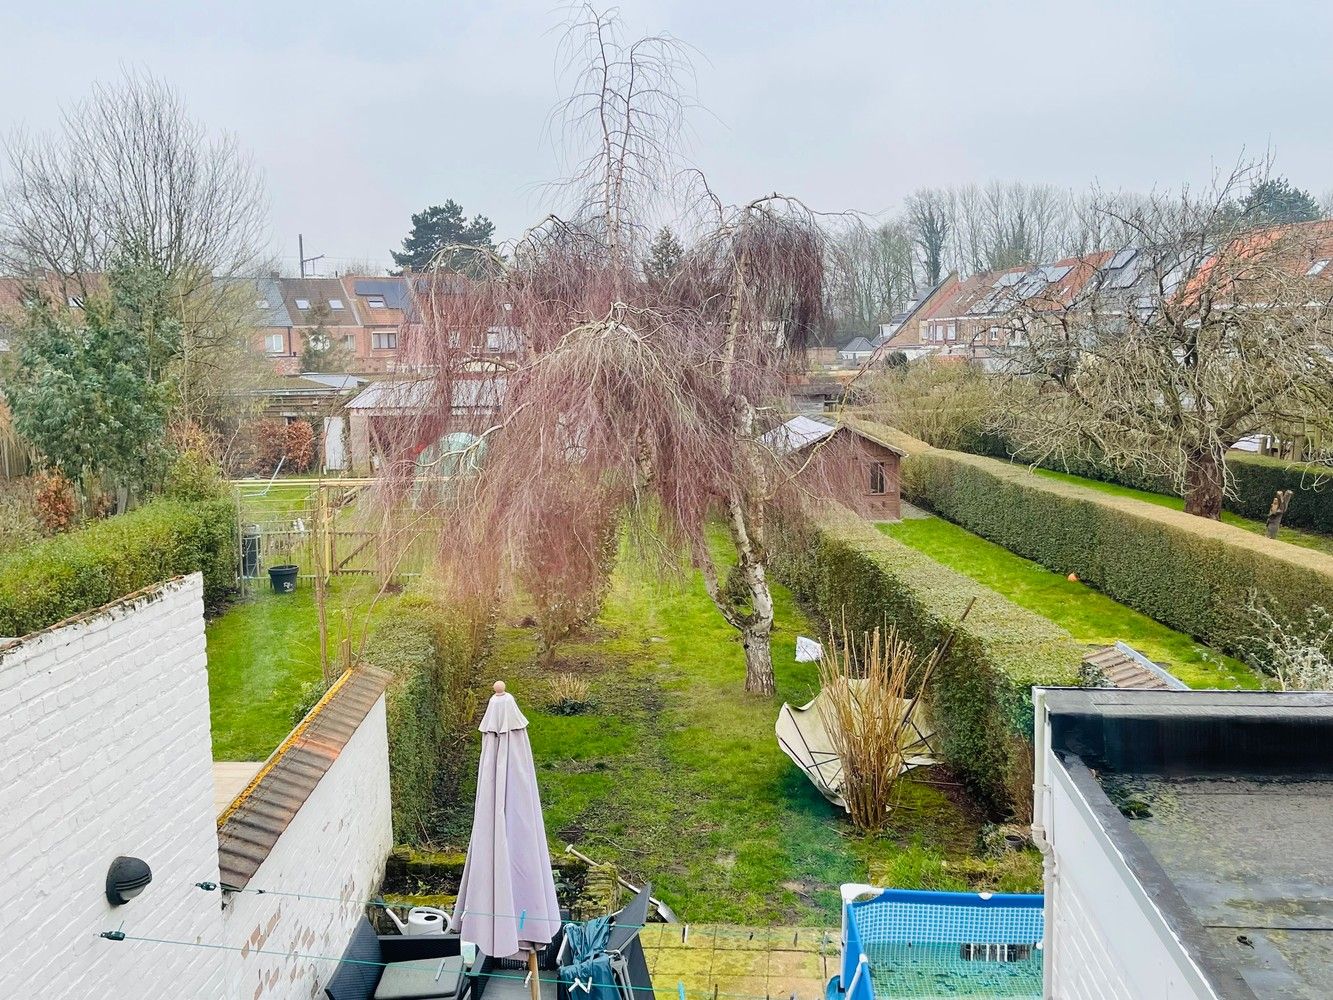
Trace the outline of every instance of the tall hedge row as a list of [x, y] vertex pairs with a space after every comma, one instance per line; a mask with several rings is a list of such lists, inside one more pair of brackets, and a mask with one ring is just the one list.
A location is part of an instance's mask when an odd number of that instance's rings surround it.
[[458, 763], [477, 705], [472, 683], [475, 669], [485, 652], [490, 630], [477, 626], [475, 617], [418, 594], [404, 595], [378, 623], [367, 643], [364, 660], [393, 674], [386, 698], [386, 717], [389, 745], [391, 804], [394, 837], [399, 844], [423, 845], [429, 841], [428, 821], [438, 794], [453, 792], [460, 777]]
[[236, 568], [236, 515], [234, 503], [228, 499], [192, 502], [161, 498], [135, 510], [23, 548], [0, 559], [0, 636], [21, 636], [102, 606], [139, 589], [175, 576], [202, 571], [206, 603], [217, 604], [234, 589]]
[[1243, 529], [1150, 504], [1032, 475], [1025, 467], [974, 455], [933, 449], [913, 455], [903, 465], [904, 491], [914, 502], [933, 510], [943, 517], [1059, 573], [1075, 572], [1086, 583], [1159, 621], [1230, 652], [1241, 652], [1248, 628], [1243, 611], [1249, 591], [1255, 590], [1279, 608], [1295, 614], [1314, 604], [1333, 607], [1333, 556], [1275, 541]]
[[[1242, 452], [1230, 452], [1226, 460], [1234, 481], [1234, 495], [1228, 492], [1223, 501], [1224, 509], [1252, 520], [1265, 521], [1274, 495], [1281, 490], [1292, 490], [1293, 496], [1283, 520], [1284, 526], [1333, 534], [1333, 470]], [[1117, 469], [1089, 460], [1060, 461], [1052, 459], [1037, 464], [1049, 469], [1165, 495], [1177, 495], [1168, 478], [1127, 469]], [[1024, 462], [1023, 455], [1016, 455], [1004, 439], [991, 435], [978, 435], [966, 445], [966, 451], [981, 455]]]
[[[928, 688], [929, 715], [938, 737], [937, 749], [974, 796], [997, 814], [1023, 809], [1029, 795], [1032, 725], [1032, 685], [1076, 685], [1083, 648], [1057, 625], [1013, 604], [988, 588], [885, 535], [843, 511], [833, 511], [810, 535], [784, 537], [775, 561], [777, 572], [802, 602], [815, 607], [821, 616], [840, 624], [843, 614], [853, 634], [891, 623], [923, 651], [937, 645], [952, 629], [955, 639]], [[958, 621], [971, 598], [977, 602], [964, 621]]]

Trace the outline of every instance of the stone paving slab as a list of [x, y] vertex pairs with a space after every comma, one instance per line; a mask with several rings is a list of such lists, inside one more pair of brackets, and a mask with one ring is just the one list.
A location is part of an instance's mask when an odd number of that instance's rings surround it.
[[826, 981], [837, 972], [840, 936], [836, 929], [801, 927], [753, 927], [707, 924], [650, 924], [641, 934], [657, 1000], [679, 1000], [679, 984], [684, 983], [688, 1000], [705, 1000], [700, 994], [716, 992], [719, 1000], [753, 998], [779, 1000], [823, 1000]]

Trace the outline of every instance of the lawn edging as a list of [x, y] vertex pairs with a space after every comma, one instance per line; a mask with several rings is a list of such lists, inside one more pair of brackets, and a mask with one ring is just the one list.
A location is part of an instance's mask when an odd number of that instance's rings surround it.
[[1112, 598], [1182, 632], [1231, 653], [1244, 653], [1248, 628], [1243, 612], [1249, 592], [1257, 592], [1278, 611], [1296, 620], [1310, 605], [1333, 605], [1333, 556], [1264, 537], [1234, 526], [1157, 505], [1035, 475], [1025, 467], [982, 456], [931, 448], [914, 453], [903, 463], [904, 493], [915, 503], [1058, 573], [1072, 573]]
[[[940, 753], [972, 794], [993, 813], [1024, 813], [1030, 802], [1032, 686], [1076, 686], [1084, 648], [1059, 626], [1015, 604], [989, 588], [882, 533], [844, 509], [826, 510], [809, 532], [785, 532], [776, 548], [774, 564], [779, 577], [801, 599], [826, 619], [841, 623], [843, 615], [853, 635], [890, 623], [920, 649], [931, 649], [952, 632], [952, 642], [928, 689], [928, 703]], [[976, 602], [965, 621], [959, 620], [972, 599]]]

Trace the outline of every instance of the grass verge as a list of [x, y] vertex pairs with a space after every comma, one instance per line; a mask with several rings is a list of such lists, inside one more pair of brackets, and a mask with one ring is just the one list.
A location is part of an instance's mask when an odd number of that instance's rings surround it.
[[1000, 593], [1014, 603], [1042, 615], [1068, 631], [1077, 641], [1093, 645], [1108, 645], [1119, 639], [1165, 666], [1189, 686], [1197, 688], [1258, 688], [1261, 680], [1240, 661], [1220, 653], [1125, 606], [1083, 584], [1069, 580], [941, 518], [932, 517], [879, 525], [881, 531]]

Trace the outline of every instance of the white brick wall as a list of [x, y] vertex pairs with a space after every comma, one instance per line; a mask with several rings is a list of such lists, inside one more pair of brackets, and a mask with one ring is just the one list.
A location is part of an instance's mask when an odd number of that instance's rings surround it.
[[1100, 829], [1086, 801], [1062, 765], [1048, 749], [1038, 748], [1046, 754], [1047, 797], [1046, 810], [1047, 835], [1055, 857], [1055, 877], [1046, 879], [1047, 997], [1061, 1000], [1211, 1000], [1215, 997], [1122, 857]]
[[[250, 880], [248, 887], [341, 898], [345, 903], [243, 892], [232, 894], [225, 915], [225, 941], [235, 946], [336, 958], [341, 955], [364, 908], [361, 902], [377, 889], [392, 842], [385, 699], [381, 696]], [[233, 995], [242, 1000], [306, 1000], [316, 995], [337, 967], [335, 961], [289, 960], [279, 956], [246, 952], [235, 969]]]
[[[197, 574], [160, 586], [101, 613], [0, 649], [0, 958], [0, 997], [58, 1000], [227, 996], [228, 956], [215, 950], [99, 939], [100, 932], [122, 926], [126, 934], [216, 943], [223, 928], [218, 896], [193, 889], [192, 882], [218, 878], [201, 577]], [[152, 867], [154, 881], [137, 899], [113, 909], [104, 896], [107, 867], [120, 854], [140, 857]]]

